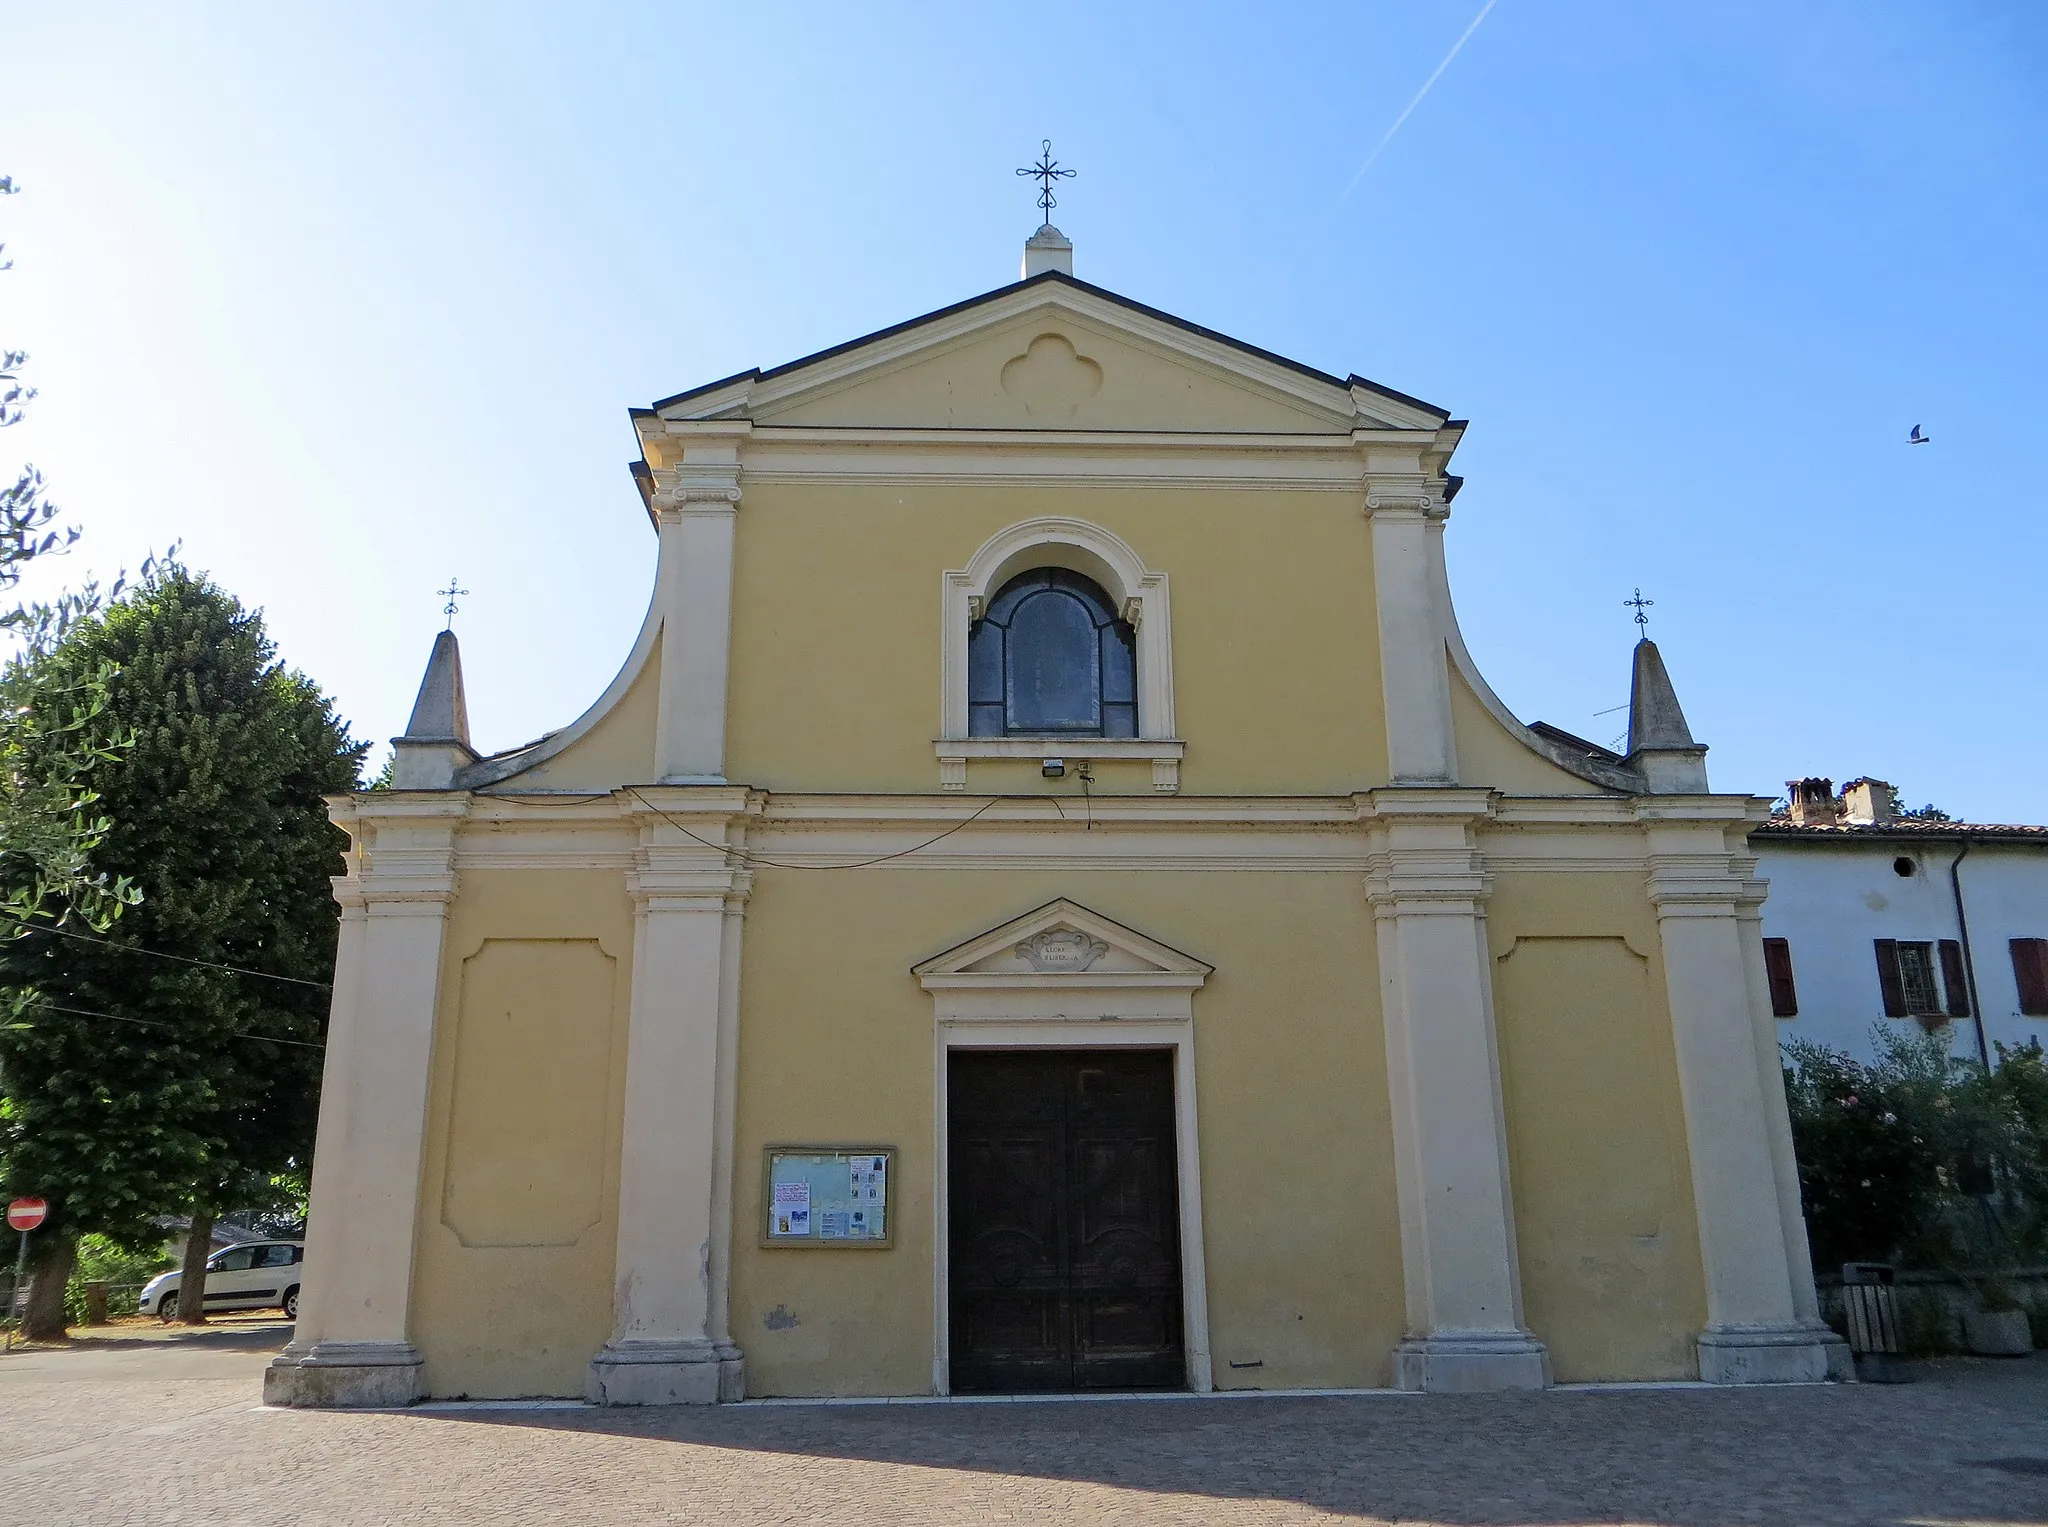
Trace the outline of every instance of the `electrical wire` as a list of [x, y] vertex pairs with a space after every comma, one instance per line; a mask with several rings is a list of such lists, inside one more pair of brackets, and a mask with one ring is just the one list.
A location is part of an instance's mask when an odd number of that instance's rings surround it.
[[231, 973], [330, 991], [330, 984], [298, 978], [148, 949], [53, 926], [34, 924], [0, 916], [0, 922], [24, 931], [45, 933], [106, 947], [121, 952], [143, 955]]
[[637, 787], [626, 786], [624, 790], [698, 844], [736, 856], [745, 863], [792, 870], [819, 870], [823, 871], [861, 869], [903, 858], [928, 848], [968, 826], [1006, 797], [992, 796], [974, 812], [960, 822], [933, 837], [906, 849], [868, 859], [841, 864], [821, 865], [800, 864], [769, 859], [730, 845], [716, 843], [697, 834], [642, 794]]
[[[20, 1005], [17, 1011], [40, 1010], [101, 1019], [137, 1025], [177, 1030], [180, 1026], [169, 1022], [136, 1018], [42, 1002], [28, 1002]], [[325, 1044], [286, 1039], [231, 1030], [227, 1037], [320, 1050], [324, 1050]]]

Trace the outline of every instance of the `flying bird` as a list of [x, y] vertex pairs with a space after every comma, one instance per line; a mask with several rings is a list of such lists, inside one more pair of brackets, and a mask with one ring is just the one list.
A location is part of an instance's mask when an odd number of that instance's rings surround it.
[[1930, 438], [1924, 434], [1920, 425], [1916, 423], [1912, 428], [1907, 443], [1916, 445], [1930, 443]]

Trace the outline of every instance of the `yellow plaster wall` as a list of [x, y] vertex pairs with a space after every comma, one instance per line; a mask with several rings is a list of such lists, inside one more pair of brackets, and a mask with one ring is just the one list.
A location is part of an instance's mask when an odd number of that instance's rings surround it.
[[1454, 663], [1450, 668], [1451, 706], [1460, 780], [1467, 785], [1481, 785], [1516, 795], [1607, 794], [1598, 786], [1564, 770], [1538, 754], [1505, 729], [1480, 700]]
[[[1176, 726], [1189, 744], [1181, 781], [1184, 794], [1342, 792], [1384, 783], [1386, 754], [1368, 523], [1352, 494], [1271, 491], [769, 484], [749, 489], [738, 521], [727, 777], [779, 790], [933, 791], [937, 782], [942, 578], [1002, 527], [1046, 514], [1081, 518], [1116, 532], [1171, 583]], [[1150, 765], [1098, 766], [1103, 790], [1150, 794]], [[968, 792], [1002, 788], [1016, 771], [969, 763]]]
[[616, 871], [465, 871], [450, 917], [437, 1020], [415, 1265], [412, 1336], [424, 1354], [426, 1387], [433, 1396], [580, 1395], [590, 1355], [610, 1336], [619, 1148], [631, 958], [631, 912]]
[[[1062, 895], [1217, 967], [1195, 1004], [1197, 1085], [1213, 1352], [1218, 1385], [1244, 1388], [1385, 1384], [1404, 1319], [1398, 1216], [1370, 919], [1356, 877], [1340, 874], [974, 873], [910, 870], [864, 874], [854, 895], [842, 877], [761, 869], [749, 912], [744, 963], [732, 1308], [734, 1335], [746, 1352], [749, 1390], [760, 1395], [928, 1393], [933, 1349], [936, 1062], [933, 1002], [908, 972], [913, 964]], [[896, 1146], [895, 1246], [887, 1250], [764, 1249], [758, 1245], [762, 1150], [769, 1144], [815, 1143]]]
[[1350, 411], [1321, 410], [1179, 357], [1168, 358], [1075, 315], [1032, 315], [868, 375], [852, 384], [760, 411], [760, 422], [787, 425], [954, 428], [1229, 431], [1295, 433], [1349, 431]]
[[661, 659], [658, 646], [616, 706], [602, 716], [586, 735], [540, 765], [515, 777], [501, 788], [524, 790], [609, 790], [623, 783], [647, 783], [652, 776]]
[[1638, 876], [1587, 871], [1568, 875], [1499, 874], [1489, 905], [1489, 937], [1495, 964], [1495, 1000], [1520, 1266], [1527, 1324], [1548, 1346], [1560, 1382], [1696, 1377], [1694, 1341], [1705, 1318], [1705, 1300], [1678, 1082], [1655, 923]]

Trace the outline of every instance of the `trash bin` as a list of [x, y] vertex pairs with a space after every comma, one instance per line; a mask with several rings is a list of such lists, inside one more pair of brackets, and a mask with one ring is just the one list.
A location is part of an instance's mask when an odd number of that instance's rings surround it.
[[1901, 1358], [1900, 1331], [1895, 1283], [1897, 1270], [1888, 1264], [1848, 1263], [1842, 1267], [1843, 1294], [1848, 1326], [1848, 1338], [1859, 1380], [1877, 1383], [1901, 1383], [1911, 1381]]

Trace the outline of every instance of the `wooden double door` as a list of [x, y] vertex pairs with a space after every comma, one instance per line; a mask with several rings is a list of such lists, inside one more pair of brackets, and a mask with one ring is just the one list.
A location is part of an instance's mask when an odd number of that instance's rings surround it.
[[1185, 1385], [1173, 1060], [1171, 1051], [955, 1051], [950, 1052], [948, 1082], [949, 1327], [951, 1386], [957, 1394], [1179, 1388]]

